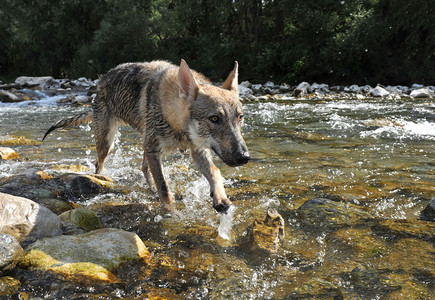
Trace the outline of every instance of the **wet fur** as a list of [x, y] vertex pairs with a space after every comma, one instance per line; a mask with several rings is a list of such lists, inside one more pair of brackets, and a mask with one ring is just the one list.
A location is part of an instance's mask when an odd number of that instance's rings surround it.
[[213, 86], [209, 80], [201, 74], [191, 70], [183, 60], [178, 67], [164, 61], [156, 61], [145, 63], [130, 63], [119, 65], [100, 78], [97, 96], [92, 106], [92, 111], [84, 112], [72, 117], [62, 119], [49, 128], [43, 139], [52, 131], [58, 128], [78, 125], [93, 120], [97, 152], [96, 173], [102, 172], [105, 159], [113, 147], [114, 137], [119, 126], [127, 124], [133, 127], [143, 136], [144, 156], [142, 168], [147, 181], [153, 191], [157, 192], [162, 203], [167, 210], [174, 210], [174, 198], [166, 185], [160, 161], [160, 154], [178, 149], [190, 149], [193, 160], [198, 164], [199, 168], [209, 182], [214, 208], [219, 211], [226, 211], [230, 204], [223, 187], [223, 182], [219, 170], [213, 163], [210, 150], [214, 151], [225, 163], [231, 166], [243, 165], [249, 161], [249, 152], [241, 135], [242, 117], [241, 104], [238, 98], [237, 64], [221, 87]]

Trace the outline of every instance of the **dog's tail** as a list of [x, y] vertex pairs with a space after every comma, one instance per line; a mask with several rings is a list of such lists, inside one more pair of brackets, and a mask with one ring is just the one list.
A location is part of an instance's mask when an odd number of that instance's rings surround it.
[[59, 128], [70, 127], [78, 126], [85, 123], [89, 123], [92, 122], [93, 112], [91, 111], [86, 111], [81, 113], [80, 113], [70, 117], [66, 117], [66, 118], [60, 120], [51, 126], [45, 134], [42, 140], [43, 141], [49, 133]]

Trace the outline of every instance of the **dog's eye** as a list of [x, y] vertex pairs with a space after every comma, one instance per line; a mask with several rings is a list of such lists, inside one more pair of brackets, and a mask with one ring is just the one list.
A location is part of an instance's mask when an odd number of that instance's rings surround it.
[[244, 119], [244, 115], [242, 114], [241, 113], [238, 117], [239, 121], [242, 121]]
[[211, 116], [209, 119], [210, 121], [214, 123], [218, 123], [220, 119], [218, 116]]

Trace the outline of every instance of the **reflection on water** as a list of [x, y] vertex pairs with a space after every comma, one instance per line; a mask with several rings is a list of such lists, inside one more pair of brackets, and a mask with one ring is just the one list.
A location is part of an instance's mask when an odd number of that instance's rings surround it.
[[[215, 159], [225, 179], [226, 191], [235, 205], [228, 215], [219, 217], [212, 208], [208, 184], [192, 163], [187, 153], [175, 153], [164, 158], [164, 168], [170, 187], [176, 196], [181, 219], [169, 221], [159, 214], [148, 220], [157, 223], [176, 222], [176, 226], [166, 228], [163, 234], [168, 236], [180, 234], [178, 230], [204, 225], [213, 228], [229, 244], [228, 252], [232, 251], [238, 237], [243, 236], [253, 217], [261, 215], [271, 206], [286, 211], [297, 208], [308, 199], [319, 196], [364, 207], [372, 215], [386, 218], [416, 220], [424, 206], [435, 194], [435, 105], [427, 100], [400, 101], [376, 99], [369, 100], [299, 101], [269, 103], [248, 103], [244, 105], [245, 117], [244, 136], [253, 158], [249, 165], [231, 169]], [[238, 266], [242, 271], [233, 273], [229, 278], [218, 281], [203, 282], [202, 286], [190, 291], [190, 296], [198, 295], [204, 297], [214, 288], [231, 298], [239, 292], [254, 298], [269, 298], [279, 294], [276, 290], [279, 286], [284, 290], [299, 280], [309, 280], [309, 274], [299, 270], [309, 270], [325, 263], [330, 253], [326, 252], [325, 235], [309, 237], [295, 230], [292, 234], [303, 236], [304, 245], [293, 244], [291, 247], [317, 250], [304, 255], [310, 258], [307, 263], [297, 256], [281, 261], [266, 261], [251, 268]], [[34, 168], [50, 170], [59, 165], [82, 165], [91, 168], [84, 173], [92, 173], [95, 150], [91, 127], [82, 125], [82, 128], [61, 131], [51, 134], [43, 144], [18, 145], [13, 148], [24, 158], [21, 162], [0, 162], [0, 179]], [[150, 204], [155, 207], [156, 200], [146, 185], [140, 168], [142, 156], [141, 137], [132, 128], [122, 128], [115, 151], [108, 157], [105, 173], [119, 185], [125, 187], [125, 195], [98, 195], [85, 204], [96, 207], [108, 201], [112, 204]], [[0, 136], [20, 136], [39, 141], [53, 122], [83, 109], [67, 105], [56, 105], [57, 97], [47, 97], [34, 104], [0, 104]], [[336, 283], [344, 287], [352, 283], [341, 278]], [[277, 272], [295, 280], [282, 282]], [[221, 252], [231, 265], [227, 250], [212, 250]], [[208, 266], [215, 267], [219, 263], [215, 261]], [[139, 220], [128, 220], [134, 224]], [[207, 255], [201, 258], [207, 262]]]

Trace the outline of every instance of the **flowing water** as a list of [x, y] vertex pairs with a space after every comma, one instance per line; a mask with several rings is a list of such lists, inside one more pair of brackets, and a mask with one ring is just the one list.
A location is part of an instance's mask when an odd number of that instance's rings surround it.
[[[295, 100], [244, 104], [245, 122], [243, 133], [253, 159], [248, 165], [236, 168], [227, 167], [216, 158], [216, 163], [225, 179], [226, 190], [235, 207], [226, 215], [220, 216], [212, 209], [207, 182], [190, 160], [188, 153], [176, 153], [164, 157], [164, 170], [170, 187], [176, 196], [179, 215], [169, 218], [160, 214], [157, 201], [147, 186], [140, 170], [142, 154], [140, 137], [132, 128], [121, 128], [114, 152], [108, 157], [105, 172], [124, 192], [100, 194], [82, 203], [97, 211], [104, 226], [134, 231], [142, 238], [157, 262], [170, 260], [168, 269], [157, 268], [150, 277], [145, 276], [139, 267], [132, 266], [118, 275], [124, 280], [122, 284], [105, 286], [91, 285], [85, 287], [37, 273], [17, 270], [24, 292], [41, 297], [75, 299], [101, 295], [101, 299], [122, 298], [139, 298], [152, 288], [165, 292], [168, 299], [177, 296], [194, 299], [246, 299], [293, 298], [295, 289], [303, 287], [314, 278], [322, 288], [317, 293], [315, 284], [307, 285], [321, 298], [329, 283], [334, 285], [327, 297], [335, 297], [335, 293], [357, 299], [381, 298], [396, 290], [384, 288], [382, 268], [376, 255], [362, 259], [348, 248], [333, 240], [328, 232], [299, 232], [300, 223], [291, 214], [308, 199], [322, 197], [359, 206], [375, 218], [393, 220], [418, 220], [420, 213], [435, 194], [435, 105], [433, 100], [389, 100], [377, 99], [347, 100]], [[0, 161], [0, 180], [32, 168], [50, 171], [58, 166], [79, 165], [87, 167], [83, 173], [89, 174], [94, 171], [95, 150], [91, 125], [52, 133], [44, 142], [12, 147], [24, 158], [20, 161]], [[40, 141], [45, 132], [56, 120], [87, 108], [56, 104], [58, 96], [16, 104], [0, 103], [0, 136], [15, 136]], [[275, 208], [284, 216], [286, 229], [284, 253], [265, 256], [252, 254], [239, 242], [255, 219], [264, 219], [267, 208]], [[424, 299], [434, 288], [434, 269], [422, 279], [413, 273], [413, 284], [419, 286], [415, 293]], [[377, 274], [375, 287], [368, 290], [351, 279], [352, 271], [369, 283], [370, 272], [357, 272], [363, 265]], [[391, 271], [387, 281], [403, 275], [398, 271]], [[411, 288], [401, 283], [401, 293]], [[58, 283], [52, 287], [46, 287], [54, 280]]]

